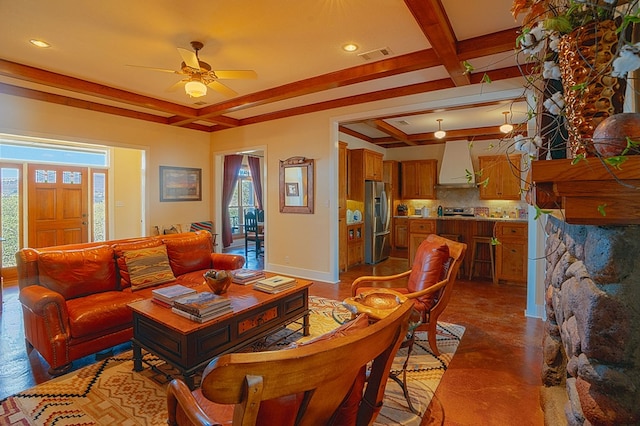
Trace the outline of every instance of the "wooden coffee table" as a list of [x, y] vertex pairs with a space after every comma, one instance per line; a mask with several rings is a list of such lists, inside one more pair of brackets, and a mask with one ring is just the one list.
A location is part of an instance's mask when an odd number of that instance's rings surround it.
[[[199, 370], [206, 366], [211, 359], [222, 354], [236, 351], [259, 339], [269, 335], [290, 323], [303, 318], [303, 335], [309, 335], [308, 289], [313, 282], [297, 278], [296, 286], [280, 293], [270, 294], [254, 290], [251, 285], [244, 286], [232, 284], [225, 295], [230, 298], [233, 312], [219, 317], [206, 323], [201, 324], [175, 314], [170, 309], [157, 304], [148, 299], [128, 304], [133, 311], [133, 337], [134, 371], [142, 371], [142, 348], [156, 355], [180, 371], [190, 389], [194, 388], [193, 376]], [[210, 290], [205, 284], [196, 288], [197, 292]]]

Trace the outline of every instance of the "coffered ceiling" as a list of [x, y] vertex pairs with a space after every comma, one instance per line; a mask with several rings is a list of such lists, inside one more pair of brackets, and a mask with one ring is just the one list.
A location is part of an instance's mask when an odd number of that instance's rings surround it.
[[[512, 0], [295, 0], [193, 0], [189, 2], [112, 0], [100, 2], [69, 0], [50, 2], [38, 0], [0, 1], [0, 93], [209, 132], [311, 112], [404, 96], [521, 77], [514, 48], [518, 25], [509, 12]], [[522, 96], [511, 91], [502, 98], [498, 97], [391, 116], [376, 117], [342, 124], [342, 131], [387, 148], [442, 142], [449, 138], [489, 139], [503, 136], [498, 129], [504, 121], [503, 111], [509, 111], [508, 120], [517, 124], [525, 121], [527, 108]], [[177, 48], [191, 50], [191, 40], [204, 43], [198, 57], [216, 70], [254, 70], [258, 78], [218, 80], [237, 94], [228, 96], [210, 89], [204, 97], [190, 98], [181, 87], [168, 91], [185, 76], [156, 69], [180, 71], [183, 59]], [[448, 136], [442, 141], [433, 137], [439, 117]], [[28, 42], [35, 38], [51, 43], [51, 48], [37, 48]], [[353, 42], [360, 48], [354, 52], [344, 52], [340, 47]], [[465, 62], [474, 66], [470, 72], [465, 66]]]

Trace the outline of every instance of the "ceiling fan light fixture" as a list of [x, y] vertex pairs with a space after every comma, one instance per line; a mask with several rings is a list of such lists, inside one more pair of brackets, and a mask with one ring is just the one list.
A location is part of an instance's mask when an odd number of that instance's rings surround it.
[[187, 95], [194, 98], [201, 97], [207, 94], [207, 86], [200, 81], [196, 80], [190, 80], [185, 85], [185, 90]]
[[507, 116], [509, 113], [510, 112], [507, 111], [503, 112], [504, 116], [504, 125], [503, 123], [500, 127], [500, 131], [503, 133], [507, 134], [513, 131], [513, 125], [508, 123], [507, 120]]
[[438, 129], [434, 134], [435, 137], [439, 139], [441, 139], [445, 137], [446, 136], [446, 132], [441, 128], [441, 122], [444, 120], [440, 119], [437, 119], [438, 125]]

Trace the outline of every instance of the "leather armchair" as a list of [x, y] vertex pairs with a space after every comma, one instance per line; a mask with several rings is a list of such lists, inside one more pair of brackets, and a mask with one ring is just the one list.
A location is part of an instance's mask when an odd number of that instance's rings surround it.
[[389, 276], [362, 276], [352, 282], [352, 297], [347, 301], [357, 304], [357, 295], [371, 292], [375, 288], [381, 288], [391, 289], [414, 301], [414, 306], [421, 314], [422, 323], [417, 330], [427, 330], [429, 344], [433, 353], [437, 356], [439, 352], [436, 342], [436, 331], [437, 319], [446, 307], [451, 297], [456, 278], [467, 248], [466, 244], [450, 240], [431, 233], [420, 245], [417, 250], [412, 269], [401, 273]]

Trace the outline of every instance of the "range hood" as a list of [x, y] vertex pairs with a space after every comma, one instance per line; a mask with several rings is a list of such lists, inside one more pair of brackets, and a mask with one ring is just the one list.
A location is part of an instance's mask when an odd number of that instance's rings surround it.
[[[465, 140], [454, 141], [446, 142], [437, 187], [442, 188], [472, 188], [476, 187], [475, 179], [475, 175], [471, 158], [469, 146], [469, 142]], [[471, 180], [469, 180], [469, 172], [471, 175]]]

